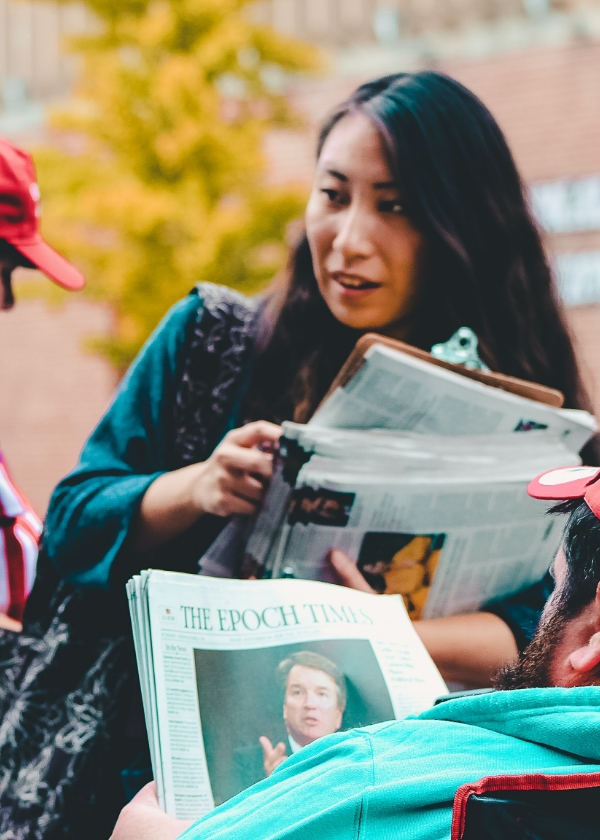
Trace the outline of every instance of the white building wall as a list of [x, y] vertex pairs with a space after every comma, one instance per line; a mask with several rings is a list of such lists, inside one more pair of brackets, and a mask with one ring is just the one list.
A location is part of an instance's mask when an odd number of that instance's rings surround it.
[[74, 60], [65, 50], [67, 37], [85, 32], [92, 24], [91, 15], [79, 4], [59, 5], [52, 3], [27, 0], [0, 0], [0, 98], [5, 110], [17, 109], [22, 99], [44, 102], [63, 97], [68, 94], [73, 80]]

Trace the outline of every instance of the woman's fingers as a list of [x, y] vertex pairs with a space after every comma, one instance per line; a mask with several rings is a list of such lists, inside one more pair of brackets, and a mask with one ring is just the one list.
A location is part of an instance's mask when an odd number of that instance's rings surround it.
[[237, 496], [256, 505], [261, 502], [265, 492], [265, 487], [263, 483], [257, 479], [245, 474], [238, 476], [226, 474], [221, 483], [221, 491], [223, 495]]
[[248, 448], [254, 447], [264, 443], [276, 443], [279, 439], [281, 435], [281, 427], [267, 421], [256, 421], [229, 432], [225, 439], [241, 447]]
[[238, 445], [223, 443], [216, 452], [214, 456], [218, 464], [224, 468], [230, 470], [236, 470], [255, 474], [269, 480], [272, 474], [273, 464], [273, 457], [271, 454], [262, 452], [256, 449], [246, 449]]
[[[192, 482], [191, 496], [198, 515], [208, 513], [220, 516], [228, 516], [234, 514], [252, 515], [256, 513], [263, 498], [273, 471], [273, 455], [264, 449], [279, 439], [281, 431], [280, 427], [265, 421], [259, 421], [230, 432], [206, 462], [195, 466]], [[263, 451], [256, 447], [263, 443]]]
[[233, 492], [244, 497], [258, 501], [263, 498], [268, 484], [269, 478], [262, 475], [247, 471], [235, 466], [232, 466], [227, 463], [220, 463], [217, 467], [217, 479], [223, 491]]
[[266, 482], [262, 479], [237, 469], [226, 469], [220, 464], [208, 461], [202, 464], [195, 479], [194, 492], [195, 504], [202, 513], [208, 513], [220, 516], [228, 516], [234, 514], [252, 515], [256, 513], [263, 499], [266, 489]]
[[340, 584], [356, 590], [375, 594], [375, 590], [369, 585], [355, 564], [345, 553], [338, 549], [333, 549], [328, 553], [328, 558], [336, 573], [339, 579]]
[[224, 512], [220, 514], [227, 516], [235, 514], [250, 516], [254, 515], [257, 511], [258, 507], [258, 503], [253, 501], [248, 500], [240, 496], [235, 495], [231, 495], [225, 503]]
[[243, 474], [239, 480], [235, 484], [235, 493], [249, 500], [260, 502], [264, 496], [266, 487], [263, 481], [249, 474]]

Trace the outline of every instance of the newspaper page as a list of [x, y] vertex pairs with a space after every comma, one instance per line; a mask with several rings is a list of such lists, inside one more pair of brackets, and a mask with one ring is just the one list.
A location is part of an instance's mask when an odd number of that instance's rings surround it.
[[530, 498], [525, 489], [531, 477], [549, 468], [579, 464], [579, 458], [560, 441], [545, 432], [457, 438], [449, 448], [447, 438], [414, 434], [394, 435], [381, 431], [328, 430], [286, 423], [282, 440], [282, 457], [289, 448], [311, 454], [290, 477], [287, 494], [277, 485], [278, 504], [285, 497], [284, 515], [267, 540], [265, 523], [247, 540], [246, 555], [253, 554], [253, 569], [263, 565], [267, 575], [336, 581], [326, 555], [337, 547], [356, 561], [361, 572], [376, 591], [402, 595], [412, 618], [430, 618], [476, 610], [490, 600], [516, 592], [541, 578], [552, 560], [561, 538], [561, 522], [546, 516], [547, 504]]
[[435, 698], [448, 690], [418, 637], [398, 596], [381, 597], [322, 583], [296, 580], [256, 581], [224, 580], [151, 570], [131, 580], [128, 589], [152, 760], [162, 808], [175, 817], [193, 820], [267, 775], [264, 756], [277, 746], [287, 756], [326, 734], [406, 716], [429, 708]]
[[[459, 473], [465, 465], [488, 462], [496, 475], [520, 465], [523, 485], [542, 470], [580, 462], [571, 460], [597, 429], [596, 420], [586, 411], [555, 408], [482, 384], [382, 345], [372, 345], [364, 356], [363, 364], [346, 385], [336, 389], [306, 426], [284, 423], [283, 458], [276, 458], [270, 489], [258, 518], [235, 517], [199, 561], [200, 574], [223, 577], [259, 577], [272, 575], [274, 565], [280, 574], [283, 544], [280, 538], [292, 489], [301, 466], [316, 453], [347, 464], [360, 462], [383, 480], [388, 473], [412, 471], [432, 476], [444, 468]], [[559, 462], [546, 454], [548, 447], [539, 447], [544, 432], [548, 441], [562, 443]], [[355, 438], [339, 436], [345, 430], [360, 432]], [[470, 449], [457, 439], [469, 442]], [[311, 563], [321, 562], [313, 557]]]
[[409, 478], [401, 482], [391, 480], [385, 485], [367, 481], [365, 476], [350, 476], [344, 481], [333, 481], [328, 474], [307, 473], [292, 493], [289, 516], [279, 535], [279, 545], [272, 575], [335, 581], [334, 572], [325, 559], [332, 548], [340, 549], [356, 561], [359, 569], [377, 591], [403, 594], [412, 617], [429, 618], [474, 611], [490, 600], [516, 592], [541, 579], [548, 568], [560, 542], [561, 528], [556, 519], [545, 519], [546, 504], [528, 498], [523, 481], [420, 481]]
[[534, 430], [547, 430], [566, 442], [573, 451], [579, 451], [596, 428], [595, 420], [586, 412], [573, 412], [554, 408], [470, 379], [382, 345], [372, 345], [365, 354], [363, 365], [345, 386], [337, 388], [309, 421], [311, 425], [342, 428], [384, 428], [450, 436], [463, 435], [486, 435], [507, 432], [524, 432]]

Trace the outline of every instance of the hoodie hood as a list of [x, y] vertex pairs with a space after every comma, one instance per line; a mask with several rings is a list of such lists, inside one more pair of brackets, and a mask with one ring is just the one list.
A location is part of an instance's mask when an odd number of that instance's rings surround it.
[[461, 698], [444, 702], [416, 717], [420, 720], [443, 720], [461, 723], [500, 733], [567, 753], [592, 763], [600, 763], [600, 686], [570, 688], [548, 688], [501, 691]]

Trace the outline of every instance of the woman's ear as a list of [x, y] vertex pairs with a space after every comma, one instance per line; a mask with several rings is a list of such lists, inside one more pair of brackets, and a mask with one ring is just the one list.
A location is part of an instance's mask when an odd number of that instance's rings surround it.
[[587, 644], [573, 651], [569, 657], [569, 663], [574, 670], [582, 674], [588, 673], [596, 668], [600, 665], [600, 583], [596, 591], [596, 596], [592, 605], [593, 612], [591, 617], [593, 632]]

